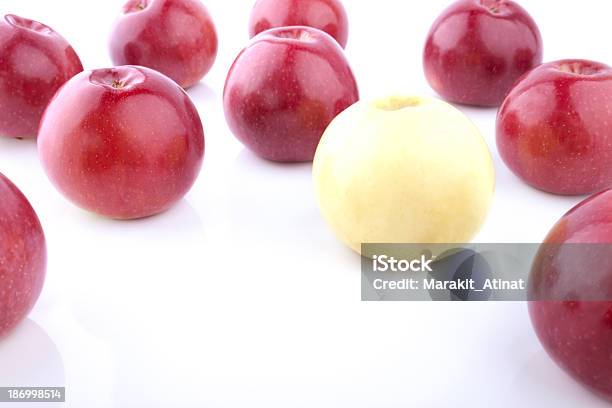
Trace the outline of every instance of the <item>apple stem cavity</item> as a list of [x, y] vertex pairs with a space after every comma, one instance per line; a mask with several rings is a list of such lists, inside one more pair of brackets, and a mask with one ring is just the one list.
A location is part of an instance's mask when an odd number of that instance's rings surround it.
[[505, 8], [505, 4], [504, 0], [480, 0], [480, 4], [484, 7], [488, 9], [492, 14], [499, 14], [503, 12]]
[[418, 97], [397, 97], [393, 96], [395, 97], [390, 97], [381, 99], [374, 101], [373, 106], [377, 109], [387, 111], [398, 111], [403, 109], [408, 108], [416, 107], [422, 105], [422, 100]]
[[90, 77], [90, 81], [92, 84], [110, 88], [117, 91], [121, 91], [130, 89], [144, 82], [145, 78], [144, 74], [134, 67], [125, 66], [123, 67], [117, 67], [109, 69], [101, 69], [92, 71]]
[[145, 10], [148, 6], [149, 4], [149, 0], [130, 0], [124, 7], [124, 13], [128, 13], [137, 12]]
[[279, 31], [274, 34], [277, 38], [293, 39], [294, 40], [304, 42], [314, 42], [315, 40], [310, 32], [307, 31], [300, 28], [294, 27], [296, 28], [288, 28], [285, 30]]
[[15, 27], [21, 28], [43, 35], [49, 35], [55, 32], [49, 27], [43, 24], [36, 21], [21, 17], [12, 14], [8, 14], [4, 16], [5, 21]]
[[569, 61], [559, 64], [558, 69], [563, 72], [575, 75], [586, 76], [594, 75], [600, 73], [601, 69], [595, 66], [589, 64], [582, 61]]

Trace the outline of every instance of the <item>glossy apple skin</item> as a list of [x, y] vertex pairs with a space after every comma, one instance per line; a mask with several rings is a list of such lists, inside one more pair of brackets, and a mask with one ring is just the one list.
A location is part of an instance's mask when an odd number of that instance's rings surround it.
[[212, 19], [208, 11], [199, 0], [130, 0], [125, 5], [120, 16], [115, 23], [110, 39], [110, 54], [114, 65], [138, 65], [154, 69], [168, 76], [185, 89], [199, 82], [209, 72], [216, 58], [218, 47], [217, 33]]
[[499, 106], [517, 78], [542, 62], [542, 40], [538, 27], [526, 11], [515, 2], [506, 0], [460, 0], [455, 2], [444, 11], [434, 23], [427, 37], [423, 58], [425, 75], [432, 88], [445, 100], [456, 103], [480, 106]]
[[551, 193], [563, 195], [582, 195], [597, 192], [612, 186], [612, 112], [609, 108], [612, 104], [612, 69], [606, 65], [591, 61], [575, 60], [562, 60], [541, 65], [521, 79], [509, 94], [498, 113], [497, 124], [497, 146], [503, 160], [516, 175], [534, 187]]
[[[553, 228], [544, 242], [553, 245], [547, 252], [548, 256], [537, 258], [530, 276], [530, 298], [548, 300], [529, 302], [529, 309], [532, 322], [540, 341], [553, 360], [576, 380], [598, 394], [612, 402], [612, 301], [581, 301], [581, 299], [612, 299], [612, 264], [609, 256], [602, 260], [592, 255], [610, 255], [609, 249], [590, 251], [587, 246], [584, 252], [573, 250], [572, 255], [581, 257], [578, 263], [582, 268], [571, 267], [566, 260], [560, 260], [563, 251], [554, 249], [559, 244], [612, 244], [612, 190], [608, 190], [584, 201], [563, 217]], [[558, 299], [570, 299], [567, 301], [555, 301]]]
[[46, 245], [43, 230], [37, 215], [26, 198], [16, 186], [0, 173], [0, 240], [0, 339], [8, 335], [28, 314], [33, 307], [41, 292], [45, 278], [46, 266]]
[[9, 14], [0, 19], [0, 136], [19, 138], [36, 138], [40, 119], [47, 105], [57, 90], [69, 79], [83, 70], [79, 57], [67, 41], [48, 26], [35, 21]]
[[54, 98], [43, 116], [38, 141], [39, 157], [48, 176], [61, 193], [80, 207], [111, 218], [124, 219], [142, 218], [162, 212], [186, 194], [194, 182], [201, 167], [204, 151], [204, 133], [197, 110], [187, 95], [177, 84], [158, 72], [143, 67], [125, 66], [81, 73], [68, 82]]
[[333, 37], [344, 49], [347, 45], [349, 29], [348, 17], [343, 5], [339, 0], [258, 0], [252, 10], [249, 25], [249, 33], [251, 38], [260, 33], [269, 29], [291, 26], [306, 26], [316, 28], [326, 32]]
[[224, 90], [224, 106], [226, 119], [232, 132], [244, 145], [263, 158], [280, 162], [304, 162], [313, 160], [315, 151], [323, 132], [334, 117], [359, 99], [357, 84], [341, 48], [328, 34], [316, 29], [301, 26], [272, 29], [258, 35], [251, 42], [239, 55], [229, 71]]

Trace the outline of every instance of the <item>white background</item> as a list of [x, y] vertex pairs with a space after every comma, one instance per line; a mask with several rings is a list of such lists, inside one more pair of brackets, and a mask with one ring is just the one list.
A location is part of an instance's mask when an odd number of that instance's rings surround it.
[[[189, 92], [198, 107], [206, 132], [206, 155], [203, 170], [192, 191], [176, 207], [163, 215], [135, 222], [112, 221], [83, 212], [63, 199], [48, 182], [38, 162], [35, 141], [0, 140], [0, 169], [24, 191], [39, 214], [48, 238], [49, 264], [45, 289], [30, 319], [0, 345], [0, 385], [67, 385], [70, 407], [441, 407], [445, 406], [494, 407], [595, 407], [607, 405], [576, 385], [547, 358], [533, 333], [524, 303], [360, 303], [360, 258], [337, 242], [320, 217], [314, 201], [309, 165], [277, 165], [256, 158], [235, 140], [225, 124], [221, 100], [224, 78], [234, 57], [247, 42], [247, 23], [252, 0], [207, 0], [220, 36], [220, 53], [211, 74]], [[421, 52], [426, 32], [448, 1], [345, 1], [352, 27], [347, 52], [364, 98], [399, 92], [432, 94], [421, 69]], [[539, 242], [561, 215], [581, 199], [547, 196], [522, 184], [501, 163], [494, 144], [495, 110], [462, 108], [479, 125], [494, 155], [497, 172], [497, 191], [490, 217], [476, 242]], [[584, 57], [611, 63], [610, 1], [553, 2], [532, 0], [523, 2], [541, 27], [547, 60]], [[119, 0], [1, 0], [0, 11], [31, 17], [50, 25], [70, 41], [88, 69], [110, 66], [106, 43], [110, 27], [123, 2]]]

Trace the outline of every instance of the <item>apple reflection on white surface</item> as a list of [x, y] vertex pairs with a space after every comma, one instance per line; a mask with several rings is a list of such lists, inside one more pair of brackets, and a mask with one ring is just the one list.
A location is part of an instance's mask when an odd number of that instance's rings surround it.
[[[8, 336], [0, 342], [0, 385], [4, 387], [65, 387], [65, 371], [61, 355], [53, 341], [41, 327], [30, 319], [26, 319]], [[45, 408], [62, 407], [62, 403], [44, 403]], [[26, 407], [27, 403], [20, 403], [15, 406]]]

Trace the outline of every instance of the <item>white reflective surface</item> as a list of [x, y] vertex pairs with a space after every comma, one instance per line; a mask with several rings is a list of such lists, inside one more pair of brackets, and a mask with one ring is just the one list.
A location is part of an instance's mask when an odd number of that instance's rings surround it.
[[[220, 55], [208, 78], [190, 91], [204, 122], [207, 146], [203, 171], [193, 190], [179, 205], [161, 216], [134, 222], [109, 221], [84, 212], [65, 201], [48, 182], [37, 161], [34, 141], [0, 140], [0, 169], [24, 191], [41, 217], [49, 243], [48, 279], [42, 296], [29, 321], [0, 345], [0, 384], [17, 381], [21, 385], [66, 385], [71, 407], [352, 407], [512, 407], [517, 406], [594, 407], [606, 405], [569, 380], [544, 354], [531, 329], [525, 304], [360, 303], [359, 258], [336, 241], [319, 216], [312, 193], [309, 165], [282, 166], [262, 161], [243, 149], [226, 128], [220, 99], [225, 75], [236, 54], [247, 41], [247, 23], [251, 0], [206, 0], [220, 35]], [[352, 24], [347, 52], [365, 99], [391, 92], [432, 93], [424, 79], [421, 67], [421, 49], [429, 26], [447, 2], [442, 0], [422, 2], [387, 0], [373, 2], [345, 0]], [[490, 217], [478, 240], [482, 242], [539, 242], [558, 218], [581, 199], [553, 197], [530, 189], [514, 177], [500, 161], [494, 145], [494, 111], [463, 108], [481, 128], [492, 150], [498, 172], [497, 192]], [[546, 60], [576, 56], [609, 62], [610, 14], [612, 7], [607, 1], [585, 0], [579, 4], [533, 0], [523, 2], [538, 22], [544, 37]], [[55, 28], [72, 43], [88, 69], [110, 65], [105, 41], [123, 0], [2, 0], [0, 10], [37, 19]]]

